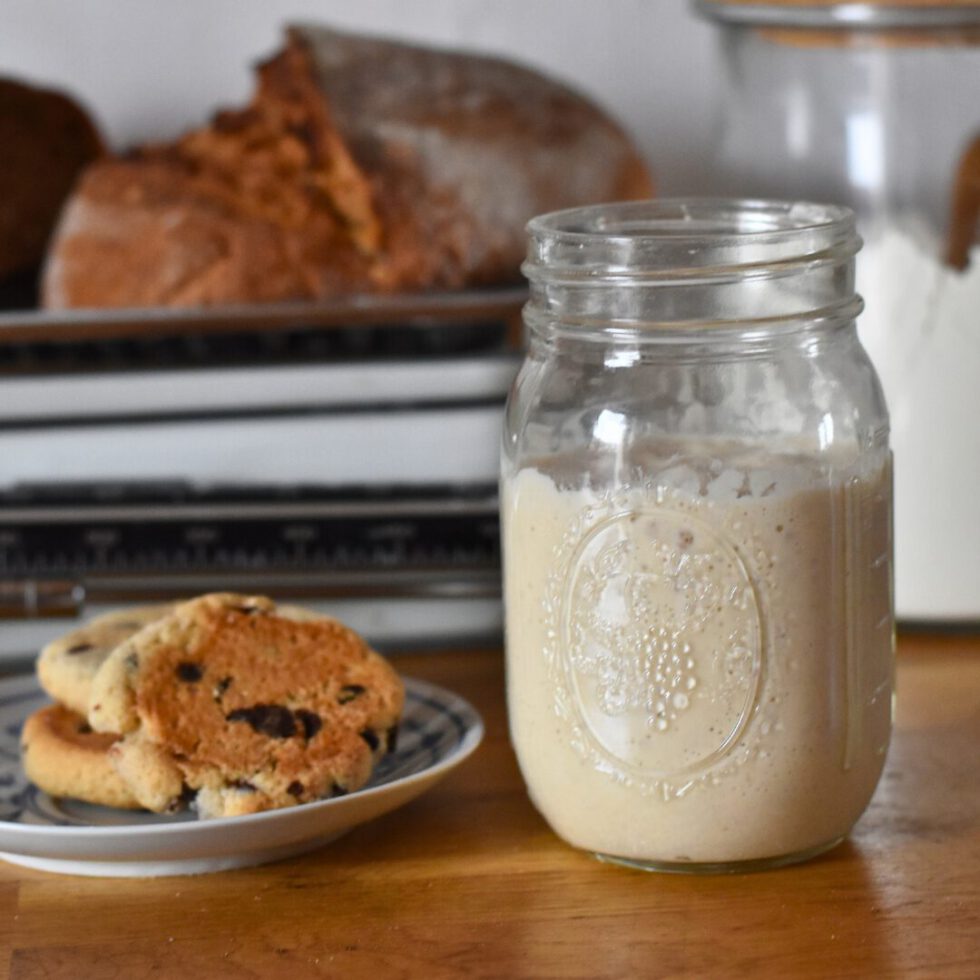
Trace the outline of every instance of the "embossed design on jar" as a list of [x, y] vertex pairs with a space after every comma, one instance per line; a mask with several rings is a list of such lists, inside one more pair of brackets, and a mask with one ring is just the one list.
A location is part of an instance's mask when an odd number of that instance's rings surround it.
[[709, 773], [714, 777], [737, 746], [751, 718], [762, 683], [762, 630], [758, 602], [750, 575], [737, 550], [703, 520], [685, 512], [665, 507], [647, 510], [614, 512], [596, 520], [570, 549], [558, 607], [558, 632], [559, 712], [573, 714], [580, 751], [615, 777], [672, 795]]

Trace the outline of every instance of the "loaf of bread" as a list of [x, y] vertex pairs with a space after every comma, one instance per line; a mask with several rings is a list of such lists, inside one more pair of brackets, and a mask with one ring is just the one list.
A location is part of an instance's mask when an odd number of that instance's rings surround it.
[[97, 129], [85, 110], [67, 95], [8, 79], [0, 79], [0, 284], [14, 277], [36, 271], [43, 258], [48, 240], [63, 205], [80, 171], [103, 152], [103, 144]]
[[524, 249], [524, 223], [536, 213], [584, 203], [649, 196], [653, 192], [647, 168], [623, 130], [588, 99], [543, 75], [503, 60], [342, 33], [320, 27], [289, 27], [284, 49], [258, 68], [257, 90], [246, 109], [219, 112], [209, 126], [190, 132], [172, 144], [147, 146], [91, 166], [64, 211], [47, 259], [42, 300], [48, 308], [123, 306], [181, 306], [331, 298], [356, 293], [458, 288], [517, 280]]

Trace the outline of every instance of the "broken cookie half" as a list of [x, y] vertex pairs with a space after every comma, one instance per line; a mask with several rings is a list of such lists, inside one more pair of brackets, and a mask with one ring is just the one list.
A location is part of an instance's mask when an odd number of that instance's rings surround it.
[[276, 606], [269, 598], [214, 593], [180, 604], [171, 614], [144, 628], [114, 650], [94, 677], [88, 718], [93, 730], [121, 734], [109, 753], [119, 774], [142, 806], [157, 812], [179, 810], [190, 803], [204, 817], [230, 816], [289, 806], [351, 792], [367, 783], [375, 763], [392, 748], [404, 701], [404, 688], [395, 670], [358, 635], [338, 621]]

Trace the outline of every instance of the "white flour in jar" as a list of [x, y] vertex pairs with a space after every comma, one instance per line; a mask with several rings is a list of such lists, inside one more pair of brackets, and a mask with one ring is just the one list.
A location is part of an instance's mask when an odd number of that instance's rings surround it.
[[857, 289], [865, 297], [867, 308], [858, 321], [858, 333], [881, 378], [891, 421], [891, 443], [895, 457], [895, 530], [896, 608], [899, 616], [914, 619], [980, 619], [980, 511], [977, 504], [977, 488], [980, 484], [980, 396], [980, 248], [973, 248], [969, 267], [959, 272], [940, 261], [940, 244], [894, 226], [880, 234], [871, 234], [857, 261]]
[[817, 473], [810, 460], [770, 460], [726, 454], [710, 474], [680, 465], [659, 473], [656, 484], [610, 494], [571, 484], [561, 473], [583, 472], [582, 460], [541, 462], [504, 481], [502, 506], [507, 622], [508, 702], [512, 739], [533, 801], [558, 834], [578, 847], [637, 861], [722, 863], [796, 854], [828, 845], [845, 835], [867, 805], [879, 778], [890, 731], [892, 670], [887, 464], [862, 475]]

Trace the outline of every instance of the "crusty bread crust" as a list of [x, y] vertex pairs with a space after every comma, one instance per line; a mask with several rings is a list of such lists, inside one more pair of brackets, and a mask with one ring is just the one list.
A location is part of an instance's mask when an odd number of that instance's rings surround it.
[[48, 308], [95, 306], [179, 306], [324, 299], [356, 293], [451, 288], [517, 280], [524, 249], [524, 224], [532, 215], [557, 208], [607, 200], [646, 197], [653, 192], [648, 170], [624, 132], [598, 107], [560, 83], [504, 60], [357, 36], [316, 27], [290, 27], [284, 49], [259, 68], [256, 95], [245, 110], [220, 112], [210, 126], [193, 131], [172, 144], [146, 147], [90, 167], [63, 214], [46, 267], [42, 300]]

